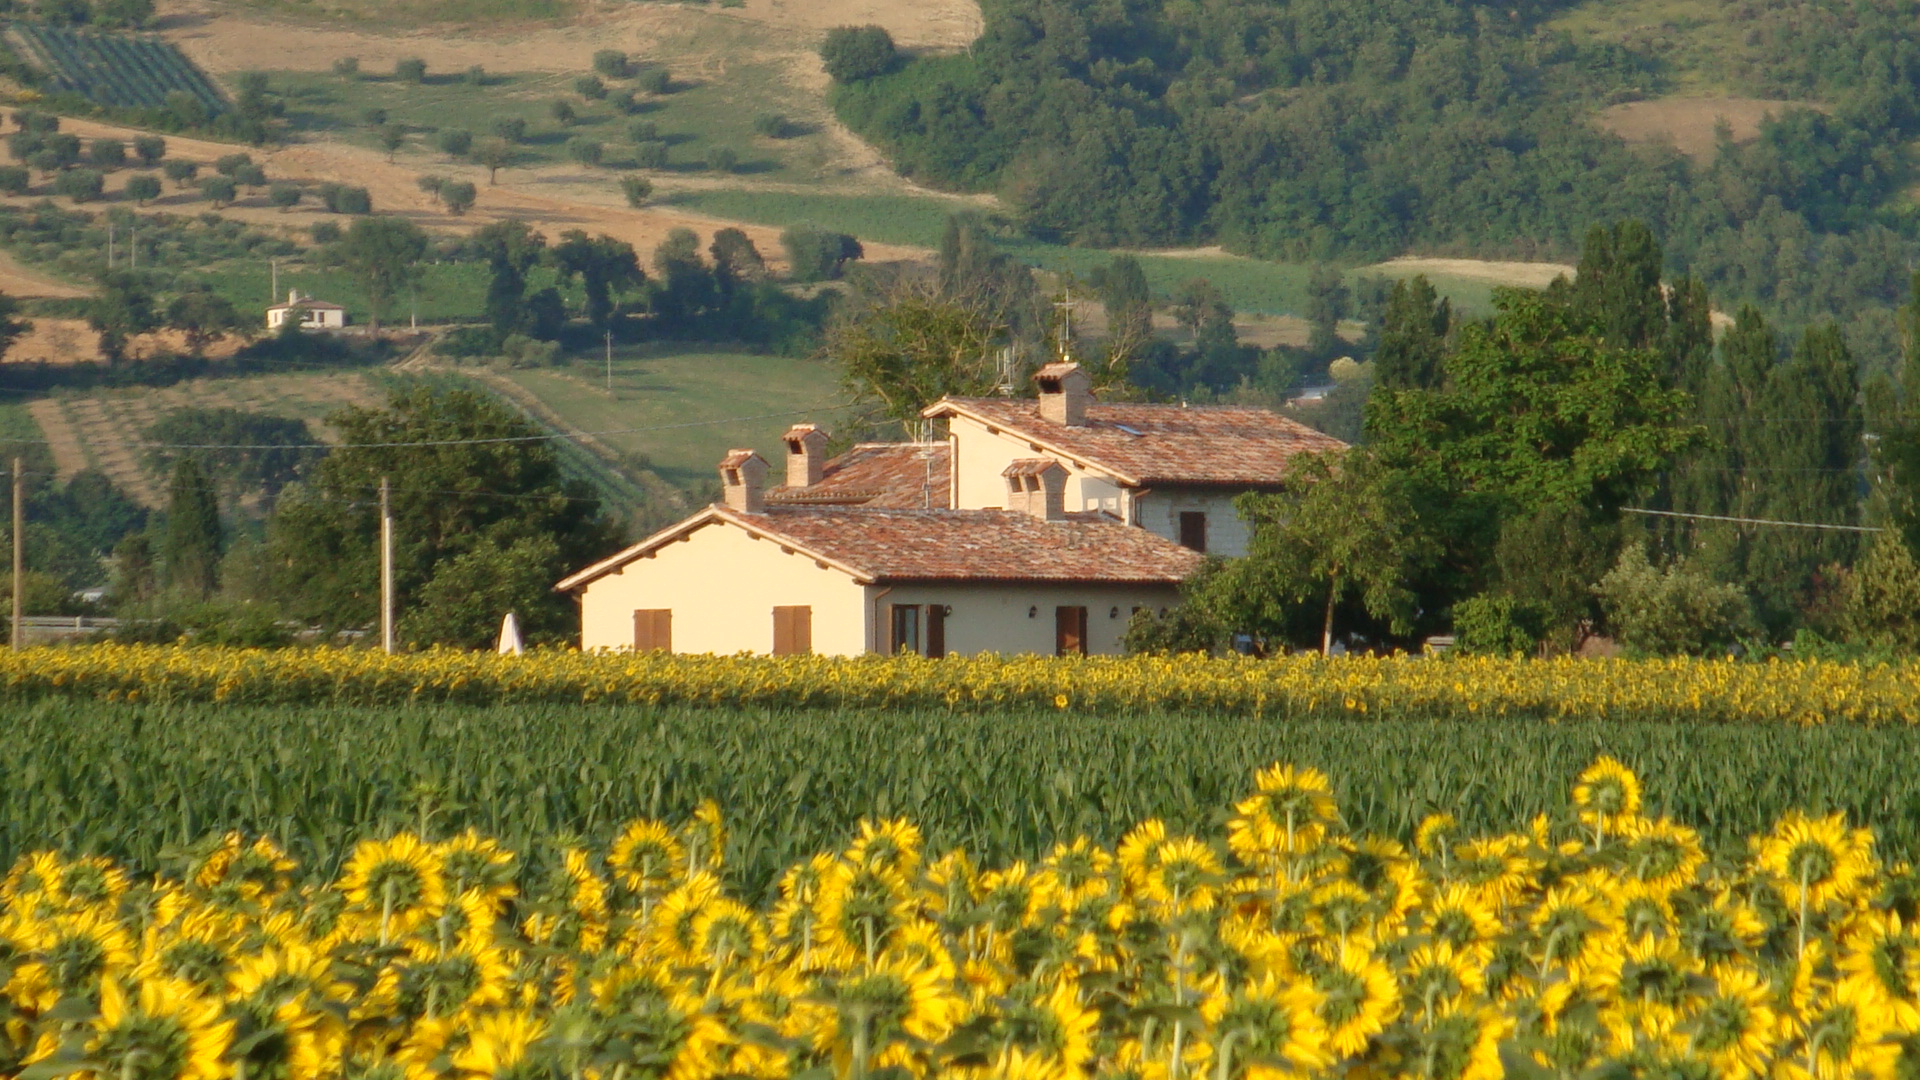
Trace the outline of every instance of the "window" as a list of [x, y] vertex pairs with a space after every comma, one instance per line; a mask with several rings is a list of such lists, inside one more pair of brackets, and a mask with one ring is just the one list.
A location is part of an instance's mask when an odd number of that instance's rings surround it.
[[671, 609], [666, 609], [634, 610], [634, 648], [636, 652], [660, 651], [671, 652]]
[[945, 625], [947, 609], [944, 605], [893, 605], [891, 618], [890, 653], [897, 655], [911, 653], [933, 658], [946, 656]]
[[922, 652], [921, 629], [921, 608], [913, 605], [892, 605], [890, 653], [897, 655], [908, 653], [918, 653]]
[[811, 653], [811, 606], [785, 606], [773, 608], [773, 656], [805, 655]]
[[1088, 609], [1083, 606], [1061, 606], [1056, 608], [1056, 656], [1087, 655], [1087, 639]]
[[1184, 511], [1179, 513], [1179, 544], [1202, 554], [1207, 551], [1207, 516], [1204, 512]]

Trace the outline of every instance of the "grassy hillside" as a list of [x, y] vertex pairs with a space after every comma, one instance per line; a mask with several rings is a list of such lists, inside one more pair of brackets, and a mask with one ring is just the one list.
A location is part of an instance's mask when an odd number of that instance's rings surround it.
[[830, 422], [837, 414], [836, 372], [817, 361], [692, 348], [617, 346], [614, 353], [612, 391], [606, 389], [606, 369], [599, 356], [577, 357], [561, 367], [508, 371], [502, 376], [533, 395], [575, 429], [598, 433], [600, 440], [682, 488], [702, 492], [715, 481], [714, 466], [729, 448], [747, 446], [770, 456], [779, 448], [778, 436], [794, 422]]

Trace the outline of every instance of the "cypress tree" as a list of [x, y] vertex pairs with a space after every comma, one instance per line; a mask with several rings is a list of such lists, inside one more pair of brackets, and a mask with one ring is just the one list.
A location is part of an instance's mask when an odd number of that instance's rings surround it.
[[1434, 389], [1440, 384], [1448, 336], [1452, 323], [1451, 302], [1439, 296], [1424, 274], [1395, 283], [1389, 296], [1380, 327], [1379, 345], [1374, 357], [1376, 386], [1388, 389]]
[[176, 464], [171, 478], [162, 552], [168, 584], [175, 589], [200, 598], [208, 597], [217, 587], [223, 538], [216, 496], [212, 485], [193, 457], [183, 456]]
[[1655, 349], [1666, 343], [1668, 315], [1666, 298], [1661, 283], [1663, 256], [1661, 247], [1645, 224], [1631, 219], [1610, 226], [1594, 225], [1586, 236], [1576, 278], [1567, 295], [1576, 317], [1608, 344], [1624, 348]]
[[[1700, 394], [1700, 417], [1709, 442], [1678, 475], [1674, 486], [1676, 508], [1686, 513], [1755, 517], [1758, 495], [1753, 486], [1761, 474], [1746, 471], [1756, 449], [1750, 442], [1754, 427], [1743, 420], [1761, 416], [1761, 400], [1778, 357], [1777, 336], [1758, 311], [1749, 305], [1742, 308], [1733, 328], [1722, 339], [1718, 360], [1709, 369]], [[1701, 523], [1692, 529], [1692, 542], [1680, 545], [1698, 552], [1710, 572], [1724, 576], [1742, 574], [1745, 561], [1745, 529], [1727, 524]]]
[[[1789, 361], [1772, 369], [1758, 409], [1737, 419], [1747, 432], [1746, 482], [1754, 515], [1764, 519], [1840, 525], [1855, 525], [1858, 516], [1863, 423], [1856, 369], [1839, 328], [1829, 324], [1807, 328]], [[1774, 631], [1785, 631], [1806, 604], [1821, 568], [1850, 562], [1856, 550], [1855, 534], [1843, 531], [1754, 526], [1745, 559], [1746, 580], [1759, 603], [1761, 617]]]

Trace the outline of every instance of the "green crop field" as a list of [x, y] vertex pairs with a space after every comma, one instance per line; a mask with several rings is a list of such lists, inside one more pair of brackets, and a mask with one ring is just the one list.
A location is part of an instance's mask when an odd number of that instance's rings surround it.
[[577, 430], [611, 433], [600, 436], [604, 443], [643, 460], [665, 480], [683, 488], [702, 490], [715, 479], [714, 466], [730, 447], [751, 446], [768, 455], [779, 449], [778, 436], [793, 423], [811, 420], [830, 425], [838, 413], [839, 397], [835, 370], [816, 361], [684, 347], [615, 346], [611, 394], [606, 388], [606, 369], [600, 355], [579, 355], [560, 367], [507, 371], [503, 376], [530, 393]]
[[706, 797], [724, 806], [731, 835], [727, 864], [741, 886], [758, 892], [780, 868], [842, 843], [860, 818], [907, 816], [926, 829], [931, 850], [963, 845], [984, 865], [1037, 856], [1078, 834], [1109, 844], [1136, 821], [1159, 816], [1172, 831], [1208, 832], [1261, 766], [1281, 760], [1327, 771], [1349, 828], [1407, 839], [1424, 814], [1452, 812], [1468, 831], [1509, 829], [1539, 813], [1565, 813], [1570, 779], [1602, 752], [1620, 757], [1645, 780], [1648, 814], [1669, 814], [1701, 829], [1711, 848], [1737, 852], [1741, 835], [1765, 830], [1784, 809], [1841, 810], [1875, 827], [1888, 857], [1920, 856], [1920, 779], [1907, 764], [1920, 749], [1920, 728], [1902, 727], [1548, 723], [1533, 721], [1294, 720], [1171, 713], [1076, 716], [1031, 713], [861, 712], [556, 706], [276, 707], [220, 705], [134, 706], [55, 701], [8, 707], [11, 750], [0, 767], [0, 862], [44, 845], [115, 855], [152, 870], [172, 848], [232, 828], [278, 836], [315, 873], [332, 874], [354, 838], [410, 827], [445, 836], [472, 825], [523, 852], [548, 852], [555, 837], [603, 835], [633, 816], [680, 817]]
[[228, 105], [221, 90], [172, 44], [153, 37], [77, 31], [70, 28], [34, 23], [9, 24], [6, 36], [29, 63], [47, 73], [52, 89], [77, 93], [100, 105], [127, 107], [155, 107], [163, 105], [170, 93], [182, 92], [192, 95], [211, 111], [218, 112]]
[[[264, 312], [265, 307], [292, 290], [345, 306], [354, 325], [365, 324], [371, 313], [364, 289], [349, 273], [333, 268], [283, 260], [278, 270], [278, 298], [273, 289], [275, 272], [266, 259], [227, 261], [183, 274], [183, 281], [202, 281], [233, 302], [244, 313]], [[489, 271], [485, 263], [430, 263], [422, 266], [419, 282], [410, 296], [400, 297], [386, 317], [389, 324], [405, 324], [415, 315], [423, 324], [475, 320], [482, 316]], [[553, 270], [541, 266], [528, 274], [529, 289], [536, 290], [555, 284]], [[570, 303], [579, 304], [578, 286], [563, 292]]]

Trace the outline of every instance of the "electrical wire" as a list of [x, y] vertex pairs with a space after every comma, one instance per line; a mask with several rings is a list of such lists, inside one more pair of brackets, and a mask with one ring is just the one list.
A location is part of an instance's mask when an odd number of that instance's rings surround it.
[[1769, 526], [1805, 528], [1868, 533], [1876, 533], [1886, 531], [1878, 527], [1871, 527], [1827, 524], [1688, 513], [1637, 508], [1622, 508], [1622, 512], [1651, 516]]

